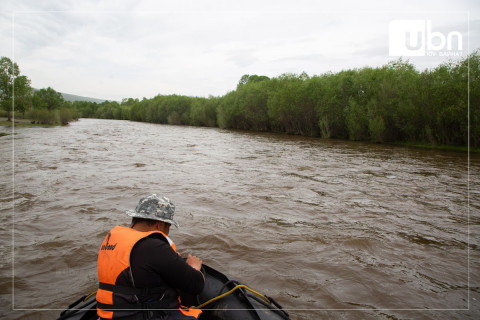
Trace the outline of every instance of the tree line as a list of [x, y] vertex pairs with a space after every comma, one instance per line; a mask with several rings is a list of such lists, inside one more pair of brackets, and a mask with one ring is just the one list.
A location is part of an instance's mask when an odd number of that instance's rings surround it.
[[[478, 51], [460, 61], [444, 63], [433, 69], [417, 71], [411, 63], [399, 59], [377, 68], [368, 67], [312, 76], [305, 74], [283, 74], [274, 78], [256, 75], [243, 75], [235, 89], [222, 96], [205, 98], [176, 95], [159, 95], [150, 99], [124, 99], [121, 103], [107, 102], [100, 104], [83, 102], [74, 104], [81, 117], [120, 119], [165, 124], [217, 127], [221, 128], [279, 132], [300, 135], [377, 142], [401, 142], [432, 145], [466, 146], [470, 135], [470, 145], [476, 148], [480, 147], [480, 60]], [[467, 106], [470, 97], [470, 114]]]
[[[285, 74], [272, 78], [256, 75], [243, 75], [234, 89], [222, 96], [205, 98], [179, 95], [158, 95], [149, 99], [126, 98], [119, 102], [106, 101], [102, 103], [75, 101], [66, 107], [77, 117], [128, 120], [164, 124], [202, 126], [261, 131], [268, 131], [326, 138], [334, 138], [377, 142], [400, 142], [432, 145], [467, 146], [469, 137], [471, 147], [480, 148], [480, 57], [477, 51], [462, 60], [442, 64], [432, 69], [417, 71], [411, 63], [399, 59], [381, 67], [344, 70], [340, 72], [310, 76], [306, 74]], [[30, 98], [18, 99], [18, 110], [50, 110], [55, 109], [40, 92], [34, 92]], [[50, 88], [43, 91], [54, 91]]]
[[49, 87], [45, 89], [35, 90], [31, 87], [31, 82], [26, 75], [20, 75], [20, 70], [17, 64], [13, 62], [7, 57], [0, 57], [0, 116], [5, 116], [9, 122], [12, 121], [12, 112], [21, 117], [30, 119], [32, 123], [47, 124], [68, 124], [69, 122], [78, 118], [78, 114], [70, 101], [65, 101], [63, 97], [60, 93]]

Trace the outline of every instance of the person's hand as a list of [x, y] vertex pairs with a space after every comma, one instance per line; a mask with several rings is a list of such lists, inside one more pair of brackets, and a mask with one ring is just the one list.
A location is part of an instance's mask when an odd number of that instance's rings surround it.
[[202, 262], [198, 257], [188, 254], [188, 256], [186, 262], [189, 265], [193, 268], [199, 271], [201, 270]]

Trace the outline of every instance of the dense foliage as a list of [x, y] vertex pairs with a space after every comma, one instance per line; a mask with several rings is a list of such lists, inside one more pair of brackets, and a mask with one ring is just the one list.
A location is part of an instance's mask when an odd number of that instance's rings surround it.
[[20, 70], [17, 64], [12, 62], [8, 57], [0, 57], [0, 103], [2, 113], [6, 114], [8, 122], [11, 118], [12, 111], [19, 114], [23, 118], [29, 118], [33, 123], [48, 124], [65, 124], [77, 118], [77, 112], [72, 107], [71, 103], [64, 101], [63, 96], [52, 88], [42, 89], [36, 91], [31, 88], [29, 79], [25, 76], [20, 76]]
[[65, 102], [61, 94], [50, 88], [32, 91], [28, 77], [20, 76], [19, 67], [3, 56], [0, 62], [0, 104], [9, 117], [13, 99], [15, 103], [14, 110], [39, 123], [66, 122], [78, 117], [130, 120], [165, 124], [203, 126], [260, 131], [270, 131], [301, 135], [378, 142], [402, 142], [433, 145], [466, 146], [470, 137], [470, 145], [476, 148], [480, 147], [480, 57], [478, 51], [463, 60], [443, 64], [431, 70], [417, 71], [413, 65], [400, 59], [381, 67], [346, 70], [336, 73], [327, 73], [310, 77], [306, 74], [283, 74], [275, 78], [255, 75], [243, 75], [235, 89], [220, 97], [192, 97], [177, 95], [159, 95], [150, 99], [123, 99], [120, 103], [107, 101], [100, 103], [81, 101]]
[[31, 105], [31, 100], [32, 90], [30, 86], [30, 80], [25, 76], [20, 76], [20, 71], [18, 65], [6, 57], [0, 57], [0, 103], [2, 111], [6, 112], [9, 122], [11, 119], [11, 115], [12, 105], [15, 101], [14, 109], [24, 113]]
[[[477, 52], [460, 61], [443, 64], [434, 69], [420, 72], [411, 64], [402, 60], [394, 61], [382, 67], [349, 70], [310, 77], [306, 74], [284, 74], [272, 79], [265, 76], [251, 75], [242, 76], [235, 90], [220, 97], [203, 98], [174, 95], [159, 95], [151, 99], [124, 99], [121, 103], [107, 102], [100, 104], [81, 102], [73, 104], [83, 117], [122, 119], [167, 124], [220, 127], [224, 128], [282, 132], [301, 135], [378, 142], [407, 142], [432, 145], [466, 146], [468, 142], [468, 116], [470, 115], [470, 142], [473, 147], [480, 147], [480, 64], [479, 53]], [[468, 112], [468, 100], [470, 94], [470, 114]]]

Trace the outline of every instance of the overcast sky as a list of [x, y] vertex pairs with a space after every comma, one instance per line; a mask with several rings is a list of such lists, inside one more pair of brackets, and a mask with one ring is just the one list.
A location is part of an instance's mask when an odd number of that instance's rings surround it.
[[[389, 51], [393, 37], [392, 21], [400, 21], [400, 28], [407, 28], [412, 21], [429, 22], [435, 48], [422, 56], [405, 57], [420, 70], [434, 67], [450, 58], [439, 54], [459, 54], [466, 58], [468, 53], [480, 48], [480, 1], [405, 0], [399, 1], [264, 1], [260, 0], [224, 1], [217, 0], [175, 1], [118, 1], [14, 0], [1, 0], [0, 19], [0, 56], [7, 56], [16, 61], [22, 74], [30, 79], [34, 88], [50, 87], [60, 92], [118, 101], [124, 98], [151, 98], [159, 94], [179, 94], [193, 96], [223, 95], [234, 88], [243, 74], [255, 74], [275, 77], [285, 73], [306, 73], [311, 76], [345, 69], [382, 66], [397, 58]], [[451, 49], [439, 47], [443, 36], [446, 40], [449, 35], [455, 40]], [[461, 50], [459, 50], [458, 35], [461, 34]]]

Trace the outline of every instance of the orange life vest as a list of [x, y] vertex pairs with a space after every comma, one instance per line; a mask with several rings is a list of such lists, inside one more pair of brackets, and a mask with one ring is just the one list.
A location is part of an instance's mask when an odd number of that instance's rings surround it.
[[[116, 226], [106, 236], [100, 248], [98, 258], [98, 272], [99, 288], [96, 295], [97, 303], [97, 312], [98, 316], [104, 319], [110, 319], [129, 314], [156, 309], [165, 309], [172, 299], [178, 300], [179, 311], [184, 315], [196, 318], [201, 314], [201, 310], [195, 310], [187, 309], [180, 305], [178, 295], [174, 289], [166, 287], [150, 288], [139, 288], [115, 285], [118, 276], [125, 270], [133, 277], [130, 267], [130, 256], [133, 246], [140, 240], [152, 234], [159, 234], [167, 240], [173, 250], [176, 251], [175, 244], [163, 233], [158, 231], [146, 232], [142, 232], [129, 228], [120, 226]], [[119, 305], [114, 303], [114, 295], [116, 294], [135, 297], [139, 295], [159, 294], [164, 296], [161, 301], [150, 303], [132, 303]]]

